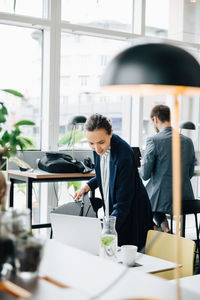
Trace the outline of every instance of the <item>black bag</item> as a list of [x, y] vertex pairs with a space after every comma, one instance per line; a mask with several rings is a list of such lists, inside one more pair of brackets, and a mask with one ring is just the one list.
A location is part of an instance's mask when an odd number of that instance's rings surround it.
[[75, 160], [69, 155], [63, 153], [53, 152], [46, 152], [43, 157], [39, 160], [38, 165], [38, 167], [42, 170], [52, 173], [84, 173], [82, 174], [88, 173], [92, 171], [92, 169], [86, 166], [83, 162]]
[[84, 194], [82, 199], [81, 201], [77, 201], [69, 202], [53, 210], [52, 213], [63, 214], [74, 215], [78, 216], [93, 217], [97, 217], [97, 215], [98, 209], [102, 207], [102, 199], [98, 198], [89, 198], [88, 193]]

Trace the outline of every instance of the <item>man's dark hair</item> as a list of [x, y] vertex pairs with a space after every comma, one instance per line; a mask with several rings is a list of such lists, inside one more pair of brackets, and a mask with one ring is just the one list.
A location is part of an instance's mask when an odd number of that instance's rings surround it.
[[112, 130], [112, 124], [110, 119], [105, 116], [104, 116], [100, 114], [93, 114], [88, 118], [86, 123], [85, 126], [85, 130], [88, 131], [93, 131], [97, 129], [105, 129], [108, 135], [110, 135]]
[[153, 119], [153, 117], [157, 117], [161, 122], [170, 122], [170, 110], [168, 106], [164, 105], [156, 105], [152, 110], [150, 116], [151, 119]]

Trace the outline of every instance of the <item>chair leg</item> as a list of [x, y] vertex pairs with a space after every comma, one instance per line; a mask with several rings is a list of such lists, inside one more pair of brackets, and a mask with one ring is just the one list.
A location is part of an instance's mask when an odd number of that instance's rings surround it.
[[198, 221], [197, 214], [195, 214], [195, 219], [196, 233], [197, 237], [196, 241], [196, 245], [195, 258], [195, 263], [196, 261], [196, 253], [198, 253], [199, 263], [199, 274], [200, 272], [200, 252], [199, 237], [199, 232]]
[[53, 235], [53, 231], [51, 226], [50, 235], [50, 239], [52, 239]]
[[186, 217], [187, 216], [183, 215], [181, 217], [181, 236], [184, 237], [185, 237], [185, 221]]
[[173, 234], [173, 215], [171, 215], [170, 222], [170, 228], [171, 226], [170, 230], [171, 228], [171, 234]]

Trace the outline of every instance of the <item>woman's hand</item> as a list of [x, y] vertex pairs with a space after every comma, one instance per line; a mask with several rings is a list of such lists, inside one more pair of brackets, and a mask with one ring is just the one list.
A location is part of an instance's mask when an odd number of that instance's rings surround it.
[[88, 184], [87, 183], [84, 187], [79, 190], [75, 192], [74, 196], [74, 200], [77, 201], [78, 201], [81, 196], [85, 193], [89, 192], [90, 190], [90, 188]]

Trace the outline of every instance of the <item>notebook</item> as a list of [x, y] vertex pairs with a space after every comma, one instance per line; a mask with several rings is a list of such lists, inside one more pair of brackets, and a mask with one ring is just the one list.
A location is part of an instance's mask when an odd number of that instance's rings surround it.
[[50, 213], [50, 218], [52, 227], [53, 235], [53, 239], [54, 239], [65, 244], [88, 252], [95, 255], [99, 255], [99, 250], [101, 234], [101, 222], [99, 218], [94, 218], [70, 215]]

